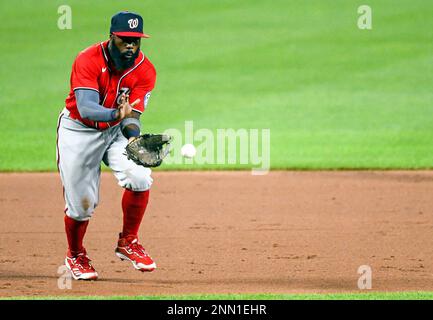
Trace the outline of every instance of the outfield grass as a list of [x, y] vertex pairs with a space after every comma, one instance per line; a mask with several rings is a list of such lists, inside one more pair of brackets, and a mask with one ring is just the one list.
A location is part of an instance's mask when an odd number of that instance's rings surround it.
[[[430, 25], [433, 3], [422, 0], [375, 0], [369, 2], [373, 10], [373, 31], [362, 31], [357, 28], [357, 7], [362, 3], [353, 0], [311, 1], [196, 0], [176, 1], [90, 1], [16, 0], [0, 2], [2, 43], [0, 77], [0, 137], [0, 171], [55, 171], [55, 137], [56, 121], [68, 91], [70, 68], [76, 54], [89, 45], [107, 38], [111, 14], [126, 8], [142, 13], [145, 20], [145, 30], [153, 36], [143, 42], [143, 50], [155, 65], [158, 72], [157, 86], [142, 120], [143, 131], [159, 132], [169, 128], [184, 129], [184, 120], [193, 120], [195, 128], [210, 128], [214, 133], [217, 128], [271, 128], [271, 168], [318, 169], [335, 168], [433, 168], [433, 128], [431, 121], [433, 110], [433, 30]], [[57, 27], [57, 7], [63, 4], [71, 5], [73, 12], [73, 30], [60, 31]], [[171, 165], [164, 168], [245, 168], [249, 165]]]
[[87, 296], [75, 297], [71, 296], [65, 297], [54, 296], [46, 297], [22, 297], [0, 298], [10, 300], [433, 300], [433, 292], [370, 292], [368, 293], [352, 293], [330, 294], [221, 294], [185, 295], [161, 296]]

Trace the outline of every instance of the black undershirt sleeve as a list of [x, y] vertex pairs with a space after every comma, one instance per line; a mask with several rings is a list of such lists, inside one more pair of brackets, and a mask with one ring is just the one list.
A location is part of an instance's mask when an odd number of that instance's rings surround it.
[[134, 117], [129, 117], [131, 118], [126, 118], [122, 120], [121, 124], [121, 130], [124, 136], [128, 139], [132, 137], [138, 137], [140, 134], [140, 120]]

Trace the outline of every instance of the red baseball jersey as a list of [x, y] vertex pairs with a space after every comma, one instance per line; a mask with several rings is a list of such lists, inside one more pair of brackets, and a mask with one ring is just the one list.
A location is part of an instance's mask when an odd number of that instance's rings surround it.
[[74, 90], [81, 89], [88, 89], [98, 91], [100, 99], [99, 103], [103, 106], [109, 108], [117, 108], [119, 104], [119, 98], [122, 93], [129, 93], [130, 104], [139, 98], [141, 102], [133, 107], [134, 110], [141, 113], [145, 110], [151, 92], [154, 87], [156, 79], [156, 72], [154, 66], [144, 55], [141, 51], [135, 61], [134, 65], [130, 68], [122, 72], [118, 72], [112, 65], [108, 57], [108, 41], [106, 41], [92, 46], [79, 53], [73, 64], [70, 81], [70, 92], [66, 100], [66, 107], [70, 112], [70, 117], [79, 120], [88, 126], [103, 130], [115, 125], [120, 121], [106, 122], [98, 122], [82, 119], [78, 111]]

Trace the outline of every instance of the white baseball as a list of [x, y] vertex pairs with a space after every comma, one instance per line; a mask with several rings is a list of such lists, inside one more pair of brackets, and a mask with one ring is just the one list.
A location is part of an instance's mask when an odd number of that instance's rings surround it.
[[182, 146], [181, 151], [181, 155], [184, 157], [189, 158], [193, 158], [196, 154], [196, 148], [191, 144], [186, 144]]

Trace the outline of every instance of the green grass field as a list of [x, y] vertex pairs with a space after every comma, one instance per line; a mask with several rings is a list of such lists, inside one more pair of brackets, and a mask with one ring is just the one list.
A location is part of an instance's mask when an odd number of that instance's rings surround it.
[[[68, 89], [71, 64], [79, 51], [108, 37], [109, 21], [112, 14], [125, 8], [142, 13], [145, 20], [145, 29], [153, 37], [143, 42], [142, 48], [157, 68], [159, 78], [148, 108], [142, 119], [143, 131], [159, 132], [169, 128], [183, 129], [185, 120], [193, 120], [195, 129], [208, 128], [215, 132], [216, 128], [269, 128], [271, 132], [271, 167], [296, 169], [381, 168], [433, 168], [433, 127], [431, 123], [433, 112], [433, 30], [430, 24], [433, 4], [422, 0], [375, 0], [369, 2], [373, 11], [373, 30], [358, 30], [357, 25], [359, 1], [338, 0], [326, 1], [254, 1], [250, 0], [228, 1], [195, 0], [181, 1], [30, 1], [18, 0], [13, 3], [2, 1], [0, 7], [3, 47], [0, 53], [2, 64], [0, 71], [0, 116], [2, 120], [0, 150], [0, 171], [55, 171], [55, 133], [57, 116], [62, 108]], [[57, 29], [58, 5], [69, 4], [72, 8], [72, 30]], [[249, 168], [238, 163], [233, 165], [165, 165], [161, 169], [230, 168]]]
[[248, 294], [214, 295], [210, 294], [204, 295], [161, 296], [90, 296], [74, 297], [70, 296], [66, 297], [53, 296], [49, 297], [18, 297], [8, 298], [5, 300], [83, 300], [81, 299], [90, 300], [422, 300], [433, 300], [433, 292], [390, 292], [386, 293], [382, 292], [375, 292], [371, 293], [357, 293], [335, 294]]

